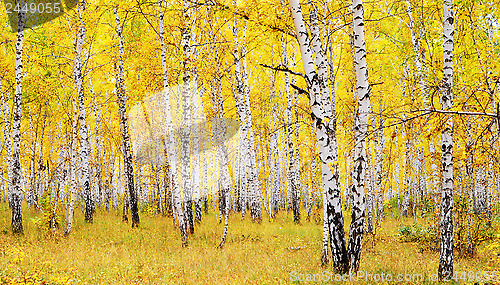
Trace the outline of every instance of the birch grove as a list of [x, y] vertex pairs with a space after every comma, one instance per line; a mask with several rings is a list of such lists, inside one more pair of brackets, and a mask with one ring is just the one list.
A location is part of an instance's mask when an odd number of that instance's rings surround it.
[[[442, 281], [494, 283], [500, 245], [500, 115], [499, 67], [500, 16], [496, 2], [437, 0], [374, 1], [226, 0], [125, 1], [113, 3], [87, 0], [34, 3], [23, 0], [3, 3], [0, 48], [0, 215], [1, 241], [0, 283], [30, 282], [133, 283], [229, 283], [336, 282], [350, 276], [416, 274], [411, 283]], [[462, 278], [464, 270], [480, 273]], [[87, 276], [96, 267], [102, 273]]]

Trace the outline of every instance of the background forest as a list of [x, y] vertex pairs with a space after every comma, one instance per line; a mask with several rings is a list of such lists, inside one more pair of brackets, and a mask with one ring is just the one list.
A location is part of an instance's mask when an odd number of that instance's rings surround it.
[[0, 174], [0, 282], [57, 284], [132, 283], [287, 283], [304, 280], [327, 270], [340, 274], [352, 272], [422, 273], [427, 281], [437, 272], [440, 279], [470, 282], [500, 281], [500, 85], [500, 2], [471, 0], [440, 1], [426, 0], [343, 1], [225, 0], [110, 1], [90, 0], [5, 1], [0, 17], [0, 143], [1, 147]]

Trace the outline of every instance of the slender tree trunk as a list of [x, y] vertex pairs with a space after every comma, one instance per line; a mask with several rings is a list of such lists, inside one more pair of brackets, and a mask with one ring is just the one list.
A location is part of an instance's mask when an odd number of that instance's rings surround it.
[[355, 137], [354, 160], [353, 185], [352, 189], [353, 199], [353, 205], [351, 213], [352, 218], [349, 236], [348, 250], [350, 263], [350, 270], [354, 272], [358, 271], [360, 259], [365, 218], [365, 182], [366, 164], [367, 160], [366, 155], [366, 142], [368, 123], [368, 118], [371, 107], [370, 100], [370, 91], [368, 79], [368, 70], [366, 60], [363, 0], [353, 0], [353, 27], [356, 75], [357, 86], [358, 110], [356, 116]]
[[48, 101], [46, 101], [45, 106], [44, 116], [42, 128], [40, 141], [39, 148], [38, 167], [37, 176], [34, 189], [33, 188], [29, 188], [35, 190], [30, 194], [32, 201], [33, 204], [38, 205], [38, 197], [41, 189], [41, 185], [43, 178], [43, 141], [45, 132], [47, 113], [47, 105]]
[[409, 192], [411, 189], [411, 166], [410, 143], [410, 133], [408, 124], [404, 124], [402, 128], [403, 128], [403, 135], [405, 142], [405, 173], [403, 187], [403, 193], [401, 209], [401, 217], [408, 217], [409, 201], [409, 196], [410, 196]]
[[[307, 220], [310, 221], [310, 218], [316, 197], [317, 180], [316, 176], [317, 172], [316, 159], [316, 154], [315, 147], [313, 147], [312, 155], [311, 160], [311, 192], [307, 214]], [[311, 123], [311, 136], [314, 132], [314, 128]], [[324, 223], [323, 234], [325, 236], [325, 224], [327, 223]], [[326, 251], [328, 248], [328, 240], [326, 243]], [[328, 254], [326, 254], [327, 259], [325, 260], [328, 261]], [[323, 248], [325, 244], [323, 241]], [[329, 234], [326, 234], [327, 238]], [[327, 226], [326, 229], [327, 231]], [[324, 248], [322, 249], [325, 250]]]
[[[400, 193], [400, 179], [399, 164], [400, 166], [399, 159], [399, 151], [397, 151], [394, 169], [395, 175], [395, 186], [394, 184], [397, 200], [397, 204], [398, 210], [401, 216], [401, 212]], [[399, 150], [398, 133], [397, 126], [395, 126], [395, 134], [396, 146]]]
[[72, 104], [73, 113], [72, 128], [71, 127], [72, 133], [70, 151], [70, 177], [71, 181], [70, 188], [70, 199], [68, 207], [67, 223], [66, 224], [65, 235], [69, 234], [72, 228], [74, 212], [74, 206], [77, 189], [78, 185], [77, 184], [76, 172], [77, 138], [77, 132], [78, 116], [76, 104], [76, 99], [73, 99]]
[[95, 94], [92, 82], [89, 77], [89, 84], [90, 90], [94, 98], [93, 107], [94, 114], [95, 118], [95, 157], [94, 161], [95, 167], [95, 177], [97, 189], [99, 200], [99, 205], [104, 202], [106, 204], [106, 208], [109, 212], [109, 205], [108, 200], [104, 197], [106, 196], [102, 178], [103, 177], [102, 172], [103, 168], [101, 151], [105, 152], [102, 141], [102, 128], [100, 111], [95, 100]]
[[[262, 196], [259, 178], [256, 158], [255, 145], [253, 131], [252, 116], [250, 102], [250, 94], [249, 81], [247, 67], [247, 52], [246, 45], [243, 41], [241, 51], [241, 56], [242, 66], [241, 73], [243, 86], [242, 90], [243, 94], [246, 116], [245, 120], [247, 125], [248, 141], [247, 147], [250, 164], [250, 168], [247, 168], [248, 174], [247, 172], [249, 192], [251, 193], [250, 206], [250, 212], [253, 221], [260, 223], [262, 220]], [[247, 27], [245, 24], [243, 32], [243, 40], [246, 40], [246, 31]]]
[[[442, 199], [441, 203], [440, 256], [438, 275], [440, 280], [449, 279], [453, 276], [453, 185], [454, 181], [453, 170], [453, 120], [451, 115], [447, 115], [446, 123], [442, 131]], [[442, 106], [444, 110], [450, 109], [453, 104], [453, 47], [454, 41], [453, 36], [454, 32], [454, 28], [453, 24], [454, 20], [453, 5], [452, 0], [445, 0], [443, 7], [444, 13], [444, 27], [443, 36], [444, 40], [443, 47], [444, 51], [443, 60], [443, 77]]]
[[119, 41], [119, 52], [116, 90], [118, 101], [118, 105], [121, 129], [122, 131], [123, 146], [124, 162], [124, 172], [126, 180], [126, 188], [128, 192], [130, 201], [130, 207], [132, 219], [132, 228], [139, 226], [140, 220], [139, 215], [137, 194], [134, 188], [134, 178], [133, 161], [130, 142], [130, 134], [129, 136], [126, 106], [127, 97], [126, 97], [123, 74], [124, 70], [124, 51], [122, 31], [118, 11], [118, 5], [114, 9], [116, 24], [116, 30]]
[[[14, 234], [23, 234], [23, 228], [21, 208], [22, 196], [21, 186], [22, 174], [22, 168], [20, 154], [21, 133], [22, 103], [23, 60], [23, 34], [26, 18], [26, 12], [19, 8], [18, 17], [17, 37], [16, 46], [16, 56], [15, 79], [15, 86], [13, 118], [12, 134], [11, 143], [12, 143], [11, 150], [11, 157], [10, 161], [12, 172], [12, 176], [10, 177], [10, 204], [12, 212], [12, 230]], [[24, 7], [25, 3], [24, 0], [21, 0], [20, 7]]]
[[467, 201], [467, 253], [471, 256], [474, 250], [472, 240], [471, 230], [472, 224], [472, 216], [474, 213], [474, 204], [473, 199], [474, 185], [473, 162], [473, 154], [472, 150], [473, 142], [471, 134], [471, 125], [470, 120], [467, 120], [465, 126], [466, 126], [467, 142], [466, 147], [467, 151], [466, 172], [466, 187], [468, 200]]
[[374, 166], [371, 151], [370, 143], [368, 140], [367, 145], [367, 155], [366, 153], [367, 161], [367, 170], [365, 174], [365, 179], [368, 183], [366, 190], [366, 210], [367, 220], [366, 233], [373, 233], [373, 227], [374, 205], [374, 192], [373, 169]]
[[194, 91], [192, 92], [193, 96], [193, 115], [192, 122], [193, 150], [193, 190], [195, 214], [194, 220], [201, 223], [202, 213], [202, 209], [200, 195], [200, 158], [199, 149], [200, 139], [199, 134], [200, 112], [199, 108], [200, 100], [202, 100], [201, 96], [198, 90], [197, 72], [194, 68], [193, 73], [195, 79], [193, 85]]
[[426, 86], [427, 85], [425, 71], [423, 65], [422, 56], [420, 50], [419, 42], [416, 35], [413, 16], [412, 9], [412, 5], [410, 0], [405, 0], [406, 7], [410, 22], [410, 29], [413, 49], [415, 57], [415, 65], [417, 70], [420, 86], [422, 97], [422, 101], [425, 107], [428, 108], [431, 106], [430, 103], [429, 93]]
[[[253, 183], [250, 183], [255, 177], [251, 175], [252, 169], [249, 152], [250, 150], [249, 146], [247, 117], [244, 93], [245, 91], [245, 87], [241, 73], [240, 62], [241, 59], [239, 46], [238, 25], [238, 20], [236, 16], [233, 23], [234, 52], [233, 53], [234, 58], [235, 80], [236, 89], [233, 93], [240, 122], [241, 135], [240, 138], [240, 148], [243, 154], [242, 158], [244, 165], [243, 180], [242, 184], [243, 184], [241, 196], [242, 204], [242, 218], [245, 217], [248, 196], [253, 197]], [[246, 188], [250, 186], [250, 189]]]
[[[299, 200], [297, 196], [298, 192], [295, 169], [296, 169], [295, 165], [294, 144], [293, 133], [294, 129], [293, 122], [293, 114], [292, 101], [289, 82], [289, 74], [285, 72], [285, 85], [287, 105], [287, 134], [288, 156], [287, 179], [289, 188], [286, 190], [290, 192], [291, 205], [294, 217], [294, 222], [299, 224], [300, 220], [300, 205]], [[288, 68], [288, 56], [286, 48], [286, 42], [283, 36], [282, 38], [282, 51], [283, 49], [282, 59], [284, 68]]]
[[173, 212], [174, 225], [175, 227], [175, 219], [177, 219], [182, 239], [183, 245], [187, 245], [187, 230], [181, 203], [181, 198], [177, 174], [177, 157], [175, 154], [175, 139], [173, 131], [172, 121], [170, 108], [171, 104], [170, 101], [169, 86], [167, 74], [166, 53], [165, 41], [164, 22], [163, 24], [164, 14], [162, 4], [162, 0], [158, 0], [159, 16], [159, 28], [161, 51], [161, 55], [163, 78], [163, 90], [165, 106], [165, 132], [164, 136], [167, 140], [168, 150], [168, 155], [170, 160], [171, 172], [172, 199], [174, 214]]
[[[5, 147], [7, 155], [7, 197], [8, 203], [11, 208], [11, 197], [10, 192], [12, 188], [12, 157], [11, 138], [11, 128], [8, 102], [9, 100], [9, 93], [7, 90], [5, 98], [2, 88], [1, 81], [0, 79], [0, 94], [2, 97], [2, 107], [4, 123], [2, 126]], [[4, 201], [5, 199], [5, 191], [4, 193]], [[3, 171], [2, 176], [3, 178]]]
[[377, 227], [383, 218], [384, 220], [385, 215], [384, 208], [384, 195], [382, 186], [383, 172], [383, 153], [384, 137], [383, 120], [380, 114], [379, 121], [379, 125], [377, 133], [378, 136], [376, 148], [376, 181], [377, 203]]
[[83, 189], [85, 202], [85, 222], [93, 222], [94, 205], [90, 185], [90, 166], [89, 162], [90, 150], [90, 146], [86, 119], [85, 98], [83, 86], [82, 63], [82, 50], [86, 34], [85, 22], [83, 18], [85, 10], [86, 2], [85, 0], [80, 0], [78, 3], [78, 32], [76, 38], [76, 55], [74, 63], [74, 78], [78, 100], [80, 114], [79, 118], [80, 124], [81, 152], [80, 155], [82, 162], [81, 177], [81, 181]]
[[220, 67], [220, 60], [216, 50], [216, 63], [217, 67], [212, 88], [212, 94], [215, 101], [214, 104], [217, 121], [214, 137], [217, 146], [218, 162], [220, 173], [220, 178], [219, 182], [220, 188], [220, 194], [219, 198], [221, 214], [224, 218], [224, 230], [219, 248], [222, 248], [226, 240], [228, 231], [229, 201], [229, 193], [231, 186], [228, 162], [228, 153], [225, 138], [228, 136], [224, 119], [225, 117], [220, 78], [221, 80]]
[[184, 26], [182, 29], [182, 37], [181, 44], [183, 52], [183, 78], [182, 95], [183, 111], [181, 123], [182, 127], [181, 136], [181, 155], [182, 177], [183, 184], [182, 186], [184, 197], [184, 212], [186, 219], [188, 234], [194, 234], [193, 204], [192, 197], [190, 165], [190, 147], [191, 129], [189, 124], [191, 120], [191, 95], [192, 97], [191, 84], [192, 69], [191, 62], [192, 51], [191, 40], [191, 15], [189, 11], [189, 3], [184, 0], [184, 10], [183, 14], [184, 20]]

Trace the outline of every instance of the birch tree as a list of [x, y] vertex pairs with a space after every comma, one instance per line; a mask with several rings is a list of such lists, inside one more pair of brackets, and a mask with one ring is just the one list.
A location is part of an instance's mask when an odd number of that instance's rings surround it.
[[181, 195], [178, 183], [177, 170], [177, 157], [175, 151], [175, 138], [173, 130], [170, 104], [169, 86], [167, 72], [165, 37], [164, 20], [164, 14], [162, 4], [162, 0], [158, 0], [159, 30], [161, 53], [162, 74], [163, 82], [163, 93], [165, 117], [164, 137], [167, 143], [168, 154], [170, 169], [171, 178], [170, 178], [172, 193], [172, 197], [174, 225], [175, 227], [175, 219], [177, 219], [182, 241], [184, 245], [187, 245], [187, 231], [181, 201]]
[[221, 85], [220, 62], [218, 54], [216, 52], [216, 62], [217, 66], [216, 73], [214, 76], [214, 82], [212, 88], [212, 95], [214, 99], [214, 107], [217, 118], [215, 126], [214, 140], [215, 140], [217, 146], [218, 162], [220, 174], [220, 179], [219, 183], [221, 188], [220, 191], [220, 203], [221, 213], [224, 218], [224, 230], [219, 248], [222, 248], [226, 240], [228, 229], [229, 217], [229, 201], [230, 181], [228, 161], [228, 153], [225, 139], [227, 136], [227, 131], [225, 121], [225, 115], [221, 91]]
[[240, 137], [240, 147], [242, 155], [242, 160], [244, 167], [244, 172], [242, 175], [244, 180], [240, 192], [242, 189], [242, 218], [244, 218], [246, 211], [247, 199], [248, 195], [252, 197], [252, 193], [249, 194], [248, 187], [254, 184], [250, 182], [256, 177], [250, 175], [251, 169], [251, 163], [249, 155], [249, 150], [248, 129], [246, 107], [244, 95], [244, 83], [242, 78], [240, 65], [241, 58], [240, 54], [238, 28], [238, 18], [235, 16], [232, 29], [233, 33], [234, 46], [233, 57], [234, 57], [235, 83], [236, 87], [233, 93], [234, 98], [236, 103], [236, 107], [240, 123], [241, 136]]
[[80, 0], [77, 5], [78, 21], [78, 28], [76, 38], [76, 53], [74, 63], [74, 79], [80, 115], [79, 116], [80, 128], [81, 150], [80, 154], [82, 163], [81, 174], [81, 182], [83, 189], [85, 204], [85, 222], [93, 222], [94, 204], [91, 191], [90, 182], [90, 165], [89, 161], [90, 153], [90, 147], [88, 131], [86, 120], [85, 96], [84, 94], [82, 68], [83, 67], [82, 56], [82, 50], [86, 35], [86, 30], [84, 18], [84, 14], [86, 7], [86, 0]]
[[234, 32], [236, 41], [235, 50], [235, 58], [238, 62], [237, 66], [235, 62], [235, 75], [237, 82], [237, 107], [239, 116], [242, 123], [242, 128], [244, 144], [243, 144], [246, 154], [246, 177], [248, 190], [247, 197], [249, 199], [250, 209], [252, 220], [260, 223], [262, 220], [262, 195], [257, 170], [257, 165], [255, 149], [255, 145], [253, 131], [252, 116], [250, 102], [250, 91], [247, 66], [247, 50], [245, 41], [247, 28], [246, 21], [243, 30], [243, 34], [242, 38], [241, 51], [238, 50], [237, 20], [235, 20]]
[[[3, 135], [4, 139], [4, 145], [6, 146], [7, 162], [7, 199], [10, 207], [11, 206], [11, 202], [10, 189], [12, 188], [11, 184], [12, 174], [12, 152], [11, 143], [11, 126], [9, 118], [10, 117], [8, 104], [9, 98], [9, 94], [8, 90], [5, 95], [5, 97], [0, 80], [0, 94], [2, 97], [2, 110], [4, 123], [2, 126]], [[4, 201], [5, 199], [5, 191], [4, 194]], [[3, 178], [3, 172], [2, 175]]]
[[184, 23], [182, 30], [181, 46], [183, 51], [183, 81], [182, 92], [183, 112], [181, 122], [182, 127], [181, 136], [181, 155], [182, 177], [183, 184], [182, 186], [184, 197], [184, 212], [186, 219], [186, 223], [189, 235], [194, 233], [193, 206], [191, 189], [190, 166], [190, 144], [191, 130], [190, 126], [191, 116], [191, 98], [192, 94], [191, 87], [191, 58], [192, 54], [191, 31], [190, 25], [192, 25], [189, 1], [184, 1], [183, 13]]
[[[26, 20], [26, 11], [23, 9], [19, 9], [18, 16], [16, 47], [15, 85], [13, 116], [12, 122], [13, 121], [11, 137], [11, 157], [10, 161], [12, 174], [10, 178], [10, 187], [9, 191], [10, 197], [10, 204], [12, 212], [12, 230], [14, 234], [23, 234], [23, 228], [21, 208], [22, 196], [21, 186], [22, 174], [22, 169], [20, 153], [21, 136], [22, 100], [23, 63], [23, 45], [24, 31]], [[22, 8], [25, 4], [24, 0], [21, 0], [21, 6]]]
[[132, 219], [132, 228], [139, 226], [140, 220], [139, 215], [137, 194], [134, 188], [134, 178], [133, 161], [130, 142], [130, 137], [128, 129], [128, 123], [126, 105], [127, 97], [126, 97], [123, 74], [124, 72], [124, 51], [122, 29], [118, 12], [118, 6], [114, 6], [114, 12], [116, 23], [116, 32], [118, 36], [119, 44], [119, 53], [117, 67], [116, 91], [118, 102], [118, 109], [119, 113], [123, 144], [124, 166], [124, 171], [126, 182], [126, 188], [128, 192]]
[[[289, 74], [285, 72], [285, 89], [287, 104], [287, 129], [286, 127], [287, 135], [288, 164], [287, 171], [287, 178], [288, 190], [290, 194], [291, 201], [290, 202], [294, 217], [294, 222], [299, 224], [300, 220], [300, 205], [299, 200], [297, 196], [298, 192], [298, 185], [296, 180], [295, 165], [294, 142], [293, 136], [294, 132], [292, 100], [291, 95], [290, 89]], [[283, 67], [288, 70], [288, 56], [286, 48], [286, 42], [284, 38], [282, 38], [282, 57]]]
[[360, 259], [365, 218], [365, 175], [367, 168], [366, 145], [366, 141], [368, 125], [368, 119], [371, 107], [370, 100], [370, 88], [368, 80], [368, 71], [366, 59], [364, 19], [363, 0], [353, 0], [352, 8], [353, 10], [353, 37], [355, 60], [356, 88], [358, 103], [358, 108], [356, 116], [355, 131], [354, 163], [353, 180], [353, 184], [351, 190], [353, 197], [353, 203], [351, 213], [352, 218], [349, 236], [348, 250], [350, 263], [350, 270], [354, 272], [358, 271]]
[[193, 174], [194, 208], [195, 212], [194, 221], [201, 222], [202, 213], [202, 209], [200, 195], [200, 160], [199, 147], [200, 143], [199, 124], [199, 118], [201, 117], [199, 107], [199, 101], [202, 100], [200, 93], [198, 90], [198, 83], [196, 79], [197, 72], [194, 69], [193, 71], [195, 79], [193, 83], [195, 89], [193, 93], [193, 115], [192, 122], [193, 130], [192, 128], [193, 144]]
[[[338, 162], [331, 138], [336, 135], [334, 131], [331, 111], [331, 107], [329, 95], [325, 99], [323, 91], [320, 88], [320, 83], [316, 72], [311, 49], [309, 43], [309, 38], [303, 18], [300, 4], [298, 0], [289, 0], [289, 4], [291, 9], [296, 35], [299, 44], [309, 95], [311, 111], [311, 115], [316, 131], [316, 136], [322, 167], [323, 188], [324, 206], [327, 210], [324, 218], [328, 220], [328, 234], [330, 238], [330, 245], [332, 253], [332, 261], [334, 269], [340, 272], [346, 272], [348, 269], [348, 262], [345, 241], [341, 202], [339, 172], [334, 167]], [[326, 64], [321, 53], [316, 53], [318, 65]], [[323, 241], [328, 241], [328, 238], [323, 237]], [[334, 171], [330, 168], [333, 167]]]
[[72, 106], [73, 116], [71, 130], [70, 155], [70, 165], [69, 169], [70, 173], [70, 198], [68, 208], [67, 219], [66, 224], [65, 235], [69, 234], [72, 228], [74, 212], [74, 206], [77, 190], [78, 185], [76, 176], [77, 152], [77, 131], [78, 117], [76, 100], [74, 98], [72, 101]]
[[377, 129], [376, 154], [376, 161], [375, 165], [376, 171], [376, 178], [377, 208], [377, 226], [381, 220], [383, 220], [385, 215], [384, 210], [384, 197], [382, 185], [383, 175], [383, 156], [384, 136], [383, 121], [381, 113], [379, 116], [379, 125]]
[[[439, 280], [447, 279], [448, 281], [453, 275], [453, 185], [454, 181], [453, 170], [453, 120], [451, 115], [446, 115], [446, 122], [442, 132], [442, 194], [440, 218], [441, 218], [440, 229], [440, 259], [438, 271]], [[443, 36], [443, 75], [442, 98], [442, 106], [444, 110], [450, 110], [453, 104], [453, 56], [454, 34], [454, 21], [453, 4], [452, 0], [445, 0], [443, 7], [444, 13]]]

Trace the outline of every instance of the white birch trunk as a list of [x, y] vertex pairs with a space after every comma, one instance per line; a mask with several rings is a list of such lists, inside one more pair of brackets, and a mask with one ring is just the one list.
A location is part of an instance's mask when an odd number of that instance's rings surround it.
[[216, 102], [216, 113], [219, 123], [215, 135], [215, 139], [217, 143], [218, 161], [220, 173], [220, 183], [221, 190], [220, 203], [221, 213], [224, 217], [224, 230], [219, 248], [222, 248], [225, 242], [227, 236], [228, 228], [229, 202], [229, 193], [231, 185], [229, 174], [228, 157], [227, 147], [225, 141], [227, 134], [226, 126], [224, 120], [225, 116], [221, 91], [220, 81], [216, 79], [213, 89], [214, 95]]
[[72, 228], [74, 212], [74, 207], [77, 190], [76, 166], [77, 152], [77, 129], [78, 119], [77, 106], [76, 99], [73, 98], [72, 103], [73, 117], [71, 130], [72, 130], [71, 144], [70, 149], [70, 165], [69, 169], [71, 182], [70, 183], [70, 202], [69, 200], [67, 219], [65, 233], [66, 235], [69, 234]]
[[161, 52], [162, 69], [164, 101], [165, 105], [165, 120], [164, 137], [167, 142], [168, 156], [170, 160], [169, 162], [171, 167], [171, 180], [173, 212], [174, 219], [177, 218], [182, 239], [183, 245], [187, 245], [187, 232], [181, 201], [181, 195], [178, 183], [177, 170], [177, 157], [175, 153], [175, 137], [173, 131], [172, 119], [170, 110], [171, 102], [170, 104], [169, 86], [167, 72], [165, 38], [164, 23], [163, 21], [164, 15], [162, 4], [162, 0], [158, 0], [159, 16], [159, 25]]
[[200, 193], [200, 156], [199, 149], [200, 139], [199, 135], [200, 117], [200, 113], [199, 106], [202, 99], [198, 89], [197, 72], [195, 67], [193, 70], [194, 79], [193, 86], [194, 90], [193, 95], [193, 112], [192, 123], [193, 151], [193, 190], [195, 214], [194, 220], [201, 223], [202, 211]]
[[[235, 78], [236, 90], [233, 91], [233, 95], [235, 99], [237, 111], [239, 116], [241, 133], [240, 140], [240, 150], [242, 148], [244, 169], [245, 169], [243, 176], [242, 199], [242, 218], [244, 218], [246, 213], [246, 207], [248, 203], [248, 197], [252, 200], [253, 194], [252, 189], [253, 183], [249, 182], [254, 177], [250, 175], [251, 169], [251, 164], [249, 150], [248, 129], [246, 107], [244, 94], [245, 88], [241, 72], [240, 63], [241, 57], [239, 48], [238, 25], [238, 19], [235, 17], [233, 24], [233, 29], [234, 49], [233, 54], [234, 60]], [[246, 188], [250, 186], [250, 189]]]
[[413, 50], [415, 55], [415, 64], [417, 71], [422, 97], [422, 101], [426, 109], [430, 107], [430, 100], [428, 92], [426, 86], [427, 82], [426, 81], [426, 76], [423, 74], [426, 72], [423, 67], [419, 43], [417, 38], [415, 29], [413, 16], [412, 11], [412, 5], [410, 0], [405, 0], [406, 7], [410, 22], [410, 28], [412, 43]]
[[[245, 107], [248, 138], [248, 144], [245, 146], [248, 148], [248, 152], [250, 163], [250, 168], [247, 169], [248, 173], [248, 182], [249, 192], [251, 193], [250, 208], [252, 220], [260, 223], [262, 220], [262, 195], [258, 173], [254, 140], [252, 118], [250, 102], [250, 92], [247, 65], [247, 55], [246, 44], [243, 42], [241, 52], [242, 67], [241, 71], [243, 86], [243, 95]], [[247, 27], [245, 24], [243, 32], [243, 40], [246, 40], [246, 31]]]
[[[329, 231], [331, 242], [332, 257], [335, 270], [345, 273], [348, 269], [347, 253], [345, 247], [345, 239], [344, 232], [338, 169], [338, 158], [336, 157], [335, 144], [332, 139], [335, 135], [335, 123], [330, 102], [330, 96], [325, 97], [325, 88], [320, 86], [326, 81], [319, 82], [318, 75], [323, 75], [326, 73], [316, 73], [315, 67], [309, 42], [308, 35], [304, 22], [300, 5], [298, 0], [289, 0], [293, 20], [302, 58], [305, 76], [308, 87], [311, 110], [311, 116], [314, 122], [316, 129], [316, 136], [322, 164], [322, 169], [324, 200], [324, 207], [327, 208], [327, 215]], [[317, 52], [316, 56], [318, 68], [319, 69], [326, 65], [323, 52]], [[320, 40], [316, 38], [314, 46], [321, 47]], [[315, 33], [318, 38], [320, 33]]]
[[[450, 279], [453, 275], [453, 185], [454, 181], [453, 170], [453, 120], [451, 116], [447, 114], [446, 124], [442, 131], [442, 199], [441, 203], [440, 252], [440, 259], [438, 271], [439, 280]], [[442, 108], [446, 110], [450, 109], [453, 104], [453, 50], [454, 38], [453, 40], [454, 28], [453, 24], [454, 20], [453, 5], [452, 0], [445, 0], [443, 7], [444, 12], [443, 37], [444, 42], [443, 47], [444, 52], [443, 59], [443, 75]]]
[[183, 77], [182, 96], [183, 110], [181, 122], [182, 129], [181, 134], [181, 150], [182, 186], [184, 197], [184, 211], [188, 233], [189, 235], [194, 233], [193, 207], [191, 183], [190, 162], [190, 147], [191, 129], [189, 124], [191, 120], [191, 98], [192, 94], [191, 87], [191, 58], [192, 54], [191, 37], [191, 15], [189, 11], [189, 3], [184, 0], [184, 10], [183, 14], [184, 20], [184, 26], [182, 29], [182, 36], [181, 45], [183, 52]]
[[129, 197], [132, 220], [132, 228], [139, 226], [140, 220], [139, 215], [137, 194], [134, 188], [134, 177], [133, 162], [130, 139], [128, 128], [128, 123], [126, 106], [127, 98], [125, 91], [124, 80], [123, 76], [124, 70], [124, 51], [122, 31], [118, 11], [118, 5], [114, 9], [116, 24], [116, 30], [119, 41], [119, 57], [116, 89], [119, 113], [123, 144], [124, 166], [124, 172], [126, 180], [126, 187]]
[[[11, 136], [11, 127], [8, 102], [9, 100], [9, 93], [7, 90], [5, 98], [2, 88], [1, 81], [0, 79], [0, 94], [2, 97], [2, 108], [3, 114], [4, 124], [2, 124], [2, 128], [4, 140], [4, 145], [6, 150], [7, 158], [7, 199], [9, 203], [9, 208], [11, 205], [11, 196], [10, 189], [12, 188], [11, 184], [12, 174], [12, 159]], [[5, 199], [5, 192], [4, 194], [4, 201]], [[3, 171], [2, 173], [2, 179], [3, 177]]]
[[383, 120], [380, 115], [379, 121], [379, 125], [377, 131], [377, 136], [378, 136], [376, 144], [376, 160], [375, 164], [376, 172], [376, 182], [377, 204], [377, 226], [385, 216], [384, 209], [384, 198], [382, 185], [383, 173], [383, 153], [384, 137]]
[[[23, 197], [21, 189], [22, 177], [22, 169], [20, 153], [21, 141], [22, 95], [23, 67], [23, 34], [26, 18], [26, 13], [21, 8], [18, 14], [18, 21], [16, 47], [15, 85], [13, 118], [11, 145], [11, 157], [10, 162], [12, 171], [10, 179], [10, 187], [9, 191], [10, 197], [10, 204], [12, 211], [12, 230], [14, 234], [23, 234], [23, 229], [21, 208], [21, 204]], [[21, 0], [20, 6], [23, 7], [25, 2]]]
[[[287, 177], [288, 187], [287, 192], [289, 192], [290, 202], [294, 217], [294, 222], [299, 224], [300, 220], [300, 204], [297, 196], [298, 192], [295, 169], [296, 169], [295, 164], [294, 145], [293, 140], [294, 142], [293, 133], [294, 129], [293, 124], [293, 114], [292, 101], [289, 82], [289, 74], [285, 72], [285, 89], [287, 104], [287, 148], [288, 156]], [[286, 48], [286, 43], [284, 37], [282, 37], [282, 48], [283, 52], [282, 56], [283, 66], [284, 68], [288, 68], [288, 56]]]
[[366, 142], [368, 123], [368, 117], [371, 109], [370, 98], [370, 91], [368, 79], [368, 70], [366, 60], [363, 0], [353, 0], [353, 34], [355, 59], [356, 81], [357, 85], [356, 87], [358, 102], [358, 109], [356, 117], [354, 159], [353, 184], [352, 190], [353, 198], [353, 205], [351, 213], [352, 219], [349, 237], [348, 250], [350, 262], [350, 270], [355, 273], [359, 267], [365, 216], [364, 213], [366, 207], [364, 202], [365, 190], [366, 157]]
[[409, 192], [411, 188], [411, 166], [410, 143], [410, 133], [408, 130], [409, 128], [407, 123], [405, 123], [402, 128], [402, 137], [404, 137], [405, 143], [405, 173], [403, 187], [403, 194], [401, 206], [401, 217], [408, 217], [409, 197]]
[[83, 88], [82, 61], [82, 50], [86, 34], [85, 22], [83, 18], [85, 10], [86, 2], [85, 0], [79, 0], [78, 5], [78, 31], [76, 37], [76, 54], [74, 62], [74, 80], [77, 98], [78, 98], [79, 109], [80, 133], [81, 143], [80, 156], [82, 161], [81, 180], [84, 194], [85, 206], [85, 222], [93, 222], [94, 204], [92, 197], [90, 186], [90, 166], [89, 162], [90, 152], [90, 147], [88, 131], [86, 121], [85, 97]]
[[[398, 152], [397, 150], [395, 164], [394, 168], [395, 174], [395, 186], [394, 184], [397, 200], [397, 204], [399, 212], [401, 212], [400, 193], [400, 183], [399, 162], [399, 156], [400, 158], [399, 151]], [[396, 146], [398, 149], [399, 150], [399, 147], [397, 126], [395, 126], [395, 132]]]
[[374, 189], [373, 170], [374, 166], [372, 157], [371, 152], [370, 142], [367, 140], [367, 155], [366, 153], [367, 161], [367, 170], [365, 174], [365, 179], [368, 183], [366, 190], [366, 214], [367, 218], [366, 233], [373, 233], [373, 229], [374, 201]]

